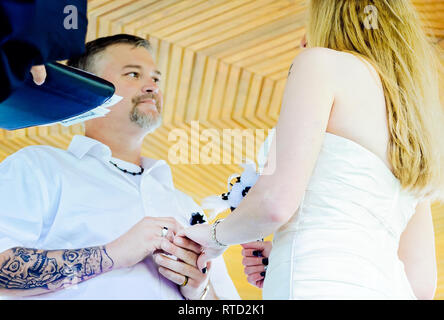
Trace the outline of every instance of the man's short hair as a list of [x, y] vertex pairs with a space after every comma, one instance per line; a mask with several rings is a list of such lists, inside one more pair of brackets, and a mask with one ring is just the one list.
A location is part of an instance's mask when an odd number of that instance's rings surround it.
[[85, 44], [86, 50], [82, 55], [72, 58], [67, 61], [67, 65], [90, 72], [94, 73], [94, 66], [95, 58], [98, 54], [102, 52], [108, 47], [112, 45], [119, 44], [127, 44], [132, 45], [135, 47], [145, 47], [151, 54], [151, 46], [148, 40], [144, 39], [140, 37], [127, 34], [118, 34], [113, 36], [101, 37], [89, 42]]

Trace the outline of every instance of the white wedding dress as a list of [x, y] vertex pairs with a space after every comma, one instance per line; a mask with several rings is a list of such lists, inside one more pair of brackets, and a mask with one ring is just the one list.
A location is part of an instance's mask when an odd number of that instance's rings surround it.
[[399, 259], [397, 253], [400, 237], [415, 209], [418, 199], [400, 188], [399, 181], [379, 157], [354, 141], [330, 133], [326, 133], [316, 165], [299, 208], [290, 220], [274, 234], [273, 245], [263, 289], [263, 299], [416, 299], [406, 276], [403, 263]]

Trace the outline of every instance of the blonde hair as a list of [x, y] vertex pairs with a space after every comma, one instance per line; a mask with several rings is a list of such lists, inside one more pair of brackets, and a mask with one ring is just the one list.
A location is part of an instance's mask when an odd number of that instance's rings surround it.
[[371, 63], [380, 75], [385, 95], [389, 132], [389, 160], [393, 167], [393, 174], [399, 179], [401, 186], [420, 198], [444, 201], [444, 111], [440, 103], [438, 70], [441, 66], [436, 49], [430, 42], [422, 28], [418, 14], [409, 0], [336, 0], [332, 1], [320, 0], [311, 0], [309, 7], [309, 19], [307, 27], [307, 42], [310, 47], [324, 47], [339, 51], [348, 52]]

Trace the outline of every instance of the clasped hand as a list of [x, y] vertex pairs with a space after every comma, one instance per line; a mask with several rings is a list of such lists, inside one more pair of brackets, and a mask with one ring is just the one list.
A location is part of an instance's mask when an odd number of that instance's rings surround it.
[[180, 286], [180, 290], [183, 296], [192, 300], [200, 298], [209, 282], [209, 274], [211, 263], [210, 261], [204, 269], [197, 269], [197, 260], [201, 252], [201, 246], [191, 240], [184, 237], [175, 236], [172, 242], [165, 239], [161, 244], [161, 250], [156, 250], [153, 254], [154, 261], [159, 266], [158, 271], [166, 278]]
[[214, 241], [212, 237], [212, 232], [211, 225], [207, 224], [198, 224], [178, 231], [177, 236], [186, 237], [194, 242], [198, 244], [202, 247], [201, 254], [197, 258], [197, 267], [201, 270], [205, 268], [209, 262], [211, 260], [221, 255], [225, 251], [226, 247], [220, 248]]
[[[178, 232], [184, 228], [172, 217], [144, 217], [129, 230], [118, 238], [112, 241], [105, 246], [107, 252], [114, 262], [114, 268], [119, 268], [130, 267], [138, 263], [147, 257], [152, 256], [153, 260], [158, 266], [158, 270], [164, 277], [181, 286], [180, 289], [183, 296], [189, 299], [199, 299], [208, 283], [209, 279], [208, 274], [210, 267], [209, 263], [207, 269], [197, 268], [197, 262], [198, 258], [201, 253], [201, 246], [193, 241], [184, 237], [178, 236]], [[167, 256], [165, 254], [173, 255], [177, 260]], [[168, 233], [163, 233], [166, 228]]]

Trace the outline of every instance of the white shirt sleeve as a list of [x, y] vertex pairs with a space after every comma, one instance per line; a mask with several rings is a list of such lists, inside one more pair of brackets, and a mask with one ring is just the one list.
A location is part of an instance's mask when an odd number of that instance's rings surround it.
[[[212, 285], [215, 291], [217, 296], [221, 299], [234, 300], [240, 300], [240, 297], [228, 273], [223, 256], [219, 256], [219, 257], [211, 261], [210, 280]], [[178, 195], [183, 210], [182, 212], [184, 216], [180, 222], [187, 221], [185, 226], [189, 226], [192, 213], [198, 212], [204, 216], [207, 221], [205, 214], [201, 207], [189, 196], [179, 191], [178, 190]]]
[[0, 252], [15, 247], [22, 247], [33, 248], [37, 242], [41, 233], [43, 224], [43, 211], [47, 205], [45, 202], [44, 192], [45, 188], [43, 180], [39, 170], [34, 167], [30, 159], [26, 155], [26, 151], [20, 150], [0, 163]]

